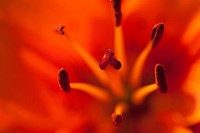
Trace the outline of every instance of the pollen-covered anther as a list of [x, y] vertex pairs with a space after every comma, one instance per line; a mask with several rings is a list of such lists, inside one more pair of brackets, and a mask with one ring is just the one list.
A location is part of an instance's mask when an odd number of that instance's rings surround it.
[[160, 41], [164, 32], [164, 24], [162, 23], [158, 23], [160, 24], [157, 24], [153, 27], [152, 32], [151, 39], [153, 42], [152, 47], [155, 47]]
[[70, 89], [70, 84], [69, 77], [67, 71], [63, 68], [61, 68], [58, 73], [58, 82], [60, 86], [61, 89], [66, 92], [70, 92], [71, 88]]
[[114, 57], [114, 52], [112, 50], [108, 49], [105, 53], [103, 58], [101, 59], [99, 63], [99, 67], [103, 70], [108, 66], [106, 65], [111, 65], [112, 66], [117, 70], [119, 70], [121, 67], [121, 62], [117, 60], [115, 56]]
[[111, 0], [112, 2], [115, 14], [116, 22], [116, 26], [119, 26], [121, 23], [122, 16], [121, 9], [121, 0]]
[[161, 93], [166, 93], [168, 89], [166, 79], [164, 66], [160, 64], [156, 64], [154, 72], [155, 72], [155, 80], [157, 87], [158, 91]]
[[60, 24], [59, 26], [58, 24], [55, 28], [55, 32], [60, 33], [58, 34], [64, 35], [65, 34], [64, 30], [65, 26]]
[[122, 114], [118, 114], [114, 113], [111, 115], [113, 124], [118, 127], [121, 125], [123, 118]]

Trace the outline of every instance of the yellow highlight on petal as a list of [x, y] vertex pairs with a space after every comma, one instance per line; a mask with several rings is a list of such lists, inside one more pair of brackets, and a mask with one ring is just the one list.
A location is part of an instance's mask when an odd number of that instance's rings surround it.
[[11, 114], [11, 117], [15, 118], [15, 121], [26, 126], [32, 127], [33, 125], [33, 127], [37, 126], [39, 128], [49, 128], [53, 126], [51, 122], [52, 121], [49, 117], [45, 117], [36, 113], [32, 112], [29, 110], [28, 110], [17, 104], [12, 102], [8, 102], [1, 99], [0, 100], [0, 105], [4, 110], [10, 114]]
[[144, 86], [140, 88], [139, 88], [134, 92], [133, 93], [131, 98], [133, 99], [131, 99], [134, 104], [141, 104], [147, 95], [156, 90], [157, 90], [157, 85], [155, 84], [149, 84], [151, 85]]
[[104, 89], [90, 84], [84, 83], [70, 83], [71, 90], [72, 89], [79, 90], [84, 92], [90, 95], [90, 96], [94, 96], [93, 97], [106, 102], [110, 101], [111, 97], [107, 92], [103, 90]]
[[127, 17], [139, 7], [139, 3], [140, 4], [143, 2], [140, 0], [125, 0], [122, 4], [122, 11], [124, 18]]
[[57, 73], [57, 69], [52, 63], [41, 56], [32, 50], [27, 48], [28, 49], [25, 48], [21, 49], [20, 54], [23, 61], [28, 65], [40, 72], [46, 76], [52, 78], [50, 79], [55, 79], [55, 73]]
[[200, 59], [198, 60], [191, 66], [190, 71], [183, 85], [183, 89], [194, 97], [195, 103], [195, 108], [192, 114], [187, 118], [189, 122], [191, 125], [196, 123], [200, 121], [200, 93], [199, 89], [200, 87], [199, 80], [200, 82]]
[[192, 41], [200, 31], [200, 11], [198, 12], [197, 12], [191, 21], [186, 29], [186, 30], [182, 38], [182, 42], [187, 43], [191, 43]]
[[174, 126], [173, 133], [193, 133], [191, 130], [180, 126], [176, 126], [175, 128]]

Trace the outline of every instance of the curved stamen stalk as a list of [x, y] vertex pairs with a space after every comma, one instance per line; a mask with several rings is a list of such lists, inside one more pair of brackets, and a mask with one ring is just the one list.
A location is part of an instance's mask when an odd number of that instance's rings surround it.
[[144, 65], [149, 54], [152, 49], [152, 41], [150, 41], [148, 45], [146, 47], [141, 53], [135, 62], [132, 68], [131, 73], [130, 82], [133, 87], [134, 88], [140, 86], [141, 83], [142, 73], [144, 66]]
[[134, 92], [133, 93], [131, 98], [133, 103], [136, 104], [141, 104], [147, 95], [148, 95], [156, 90], [157, 90], [161, 93], [166, 93], [168, 88], [167, 89], [167, 85], [165, 73], [164, 66], [160, 64], [156, 64], [154, 69], [155, 79], [155, 83], [153, 84], [147, 85], [139, 88]]
[[111, 100], [111, 95], [109, 95], [109, 93], [104, 90], [102, 90], [104, 89], [90, 84], [84, 83], [70, 83], [71, 89], [78, 90], [82, 91], [94, 97], [95, 98], [96, 98], [102, 101], [107, 102]]
[[70, 83], [69, 77], [67, 72], [63, 67], [58, 73], [58, 81], [60, 86], [62, 90], [68, 93], [72, 90], [71, 89], [79, 90], [84, 92], [100, 100], [104, 101], [108, 101], [112, 98], [111, 97], [107, 92], [103, 90], [104, 89], [90, 84], [84, 83]]
[[164, 25], [162, 23], [155, 25], [155, 26], [152, 31], [151, 39], [148, 44], [136, 60], [134, 65], [133, 66], [131, 71], [130, 82], [133, 87], [134, 88], [140, 86], [142, 77], [142, 73], [146, 60], [152, 49], [154, 47], [159, 43], [161, 38], [164, 31]]
[[132, 103], [137, 104], [141, 104], [143, 102], [147, 95], [148, 95], [156, 90], [157, 90], [157, 88], [156, 84], [149, 84], [151, 85], [147, 85], [137, 89], [132, 95], [131, 97]]

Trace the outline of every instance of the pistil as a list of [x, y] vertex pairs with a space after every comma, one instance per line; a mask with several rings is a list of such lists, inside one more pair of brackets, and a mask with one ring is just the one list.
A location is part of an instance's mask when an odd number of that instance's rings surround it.
[[121, 67], [121, 62], [118, 61], [114, 55], [114, 52], [112, 50], [108, 49], [105, 53], [103, 58], [100, 60], [99, 65], [100, 68], [105, 71], [109, 78], [109, 87], [114, 94], [119, 98], [122, 98], [124, 95], [124, 90], [122, 80], [120, 75], [118, 71]]
[[120, 73], [124, 78], [126, 73], [127, 67], [126, 57], [125, 50], [124, 39], [123, 35], [123, 31], [121, 25], [117, 26], [116, 26], [114, 30], [115, 30], [114, 33], [114, 49], [116, 57], [118, 58], [123, 65], [122, 69], [120, 69]]

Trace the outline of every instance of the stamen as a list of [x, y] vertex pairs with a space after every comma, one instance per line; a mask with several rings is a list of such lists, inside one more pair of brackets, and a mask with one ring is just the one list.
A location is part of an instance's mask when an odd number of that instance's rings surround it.
[[[108, 75], [109, 79], [110, 88], [115, 95], [119, 98], [122, 98], [124, 95], [123, 86], [121, 78], [119, 72], [117, 70], [121, 68], [121, 63], [115, 58], [114, 53], [112, 50], [108, 49], [105, 53], [103, 58], [101, 59], [99, 63], [99, 67], [103, 70], [105, 70], [106, 74]], [[114, 66], [114, 70], [113, 68]], [[111, 66], [113, 67], [110, 67]]]
[[119, 70], [121, 67], [121, 62], [118, 61], [114, 56], [114, 52], [112, 50], [108, 49], [105, 53], [103, 58], [101, 59], [99, 63], [99, 67], [103, 70], [108, 66], [106, 65], [110, 65], [109, 64], [115, 68], [117, 70]]
[[61, 68], [58, 73], [58, 82], [60, 86], [61, 89], [66, 92], [70, 92], [71, 88], [70, 90], [70, 84], [69, 77], [67, 71], [63, 68]]
[[144, 69], [144, 65], [146, 61], [146, 60], [152, 49], [154, 47], [158, 44], [162, 36], [164, 30], [162, 29], [164, 29], [164, 25], [162, 24], [158, 24], [156, 25], [155, 25], [152, 32], [151, 39], [147, 46], [145, 48], [141, 53], [137, 59], [136, 59], [135, 63], [132, 68], [130, 80], [131, 84], [134, 87], [132, 88], [137, 87], [141, 84], [142, 73], [143, 67]]
[[156, 64], [155, 68], [154, 72], [155, 70], [155, 78], [157, 87], [159, 92], [162, 93], [166, 93], [168, 89], [166, 79], [164, 66], [160, 64]]
[[117, 114], [113, 113], [111, 116], [113, 124], [117, 127], [119, 127], [121, 125], [123, 118], [122, 114]]
[[114, 48], [115, 54], [118, 59], [119, 60], [120, 60], [123, 65], [123, 67], [124, 68], [120, 69], [121, 74], [124, 76], [125, 76], [124, 74], [126, 73], [127, 67], [126, 57], [124, 44], [124, 40], [122, 28], [121, 26], [117, 26], [116, 28], [115, 26], [115, 30], [114, 39], [115, 39], [114, 44]]
[[116, 24], [116, 26], [119, 26], [121, 23], [122, 16], [121, 9], [121, 0], [112, 0], [113, 7], [115, 12]]
[[144, 86], [140, 88], [139, 88], [134, 92], [133, 93], [131, 98], [133, 103], [136, 104], [140, 104], [144, 101], [145, 97], [154, 91], [158, 89], [157, 88], [156, 84], [152, 84]]
[[110, 99], [110, 95], [107, 95], [109, 94], [105, 92], [102, 88], [92, 85], [84, 83], [70, 83], [69, 78], [67, 71], [63, 68], [62, 67], [58, 73], [58, 81], [60, 86], [62, 90], [66, 92], [70, 92], [72, 88], [73, 89], [80, 90], [87, 93], [88, 94], [100, 100], [105, 101], [109, 101]]
[[76, 52], [76, 53], [80, 55], [80, 56], [83, 60], [88, 66], [94, 74], [102, 84], [106, 86], [108, 83], [108, 79], [107, 75], [100, 70], [99, 71], [98, 67], [96, 67], [98, 63], [98, 61], [85, 49], [78, 43], [74, 40], [68, 36], [64, 31], [64, 28], [63, 29], [62, 27], [65, 27], [63, 26], [61, 26], [61, 28], [63, 30], [61, 30], [62, 32], [60, 33], [64, 33], [66, 34], [64, 34], [70, 43], [68, 43]]
[[156, 24], [153, 28], [152, 32], [151, 39], [153, 42], [152, 47], [155, 47], [160, 41], [164, 32], [164, 24], [162, 23], [158, 23], [160, 24]]

